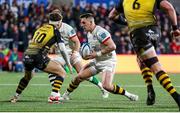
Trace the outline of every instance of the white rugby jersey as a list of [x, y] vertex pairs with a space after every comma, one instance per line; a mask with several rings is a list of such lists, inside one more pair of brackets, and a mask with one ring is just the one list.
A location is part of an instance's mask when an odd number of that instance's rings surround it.
[[75, 36], [76, 36], [76, 32], [75, 31], [71, 26], [67, 24], [62, 22], [62, 25], [59, 30], [60, 33], [64, 42], [68, 53], [72, 52], [72, 49], [69, 47], [73, 45], [73, 42], [69, 40], [72, 38]]
[[[87, 36], [88, 40], [88, 42], [90, 45], [92, 50], [97, 51], [98, 51], [106, 47], [103, 43], [104, 43], [111, 38], [111, 36], [109, 32], [100, 26], [96, 25], [95, 30], [94, 28], [93, 32], [88, 32]], [[113, 58], [114, 59], [116, 59], [116, 55], [115, 51], [111, 51], [113, 52], [108, 53], [96, 58], [96, 60], [100, 61]]]

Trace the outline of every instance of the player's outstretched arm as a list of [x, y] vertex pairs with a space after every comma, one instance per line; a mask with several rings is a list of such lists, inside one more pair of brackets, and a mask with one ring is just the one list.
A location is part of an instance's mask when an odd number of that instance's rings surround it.
[[167, 13], [170, 20], [171, 20], [173, 32], [172, 33], [174, 37], [179, 37], [180, 35], [180, 30], [178, 29], [177, 18], [176, 12], [173, 6], [166, 0], [162, 0], [160, 3], [160, 8], [161, 8]]
[[114, 8], [113, 8], [109, 14], [108, 18], [111, 20], [113, 20], [115, 23], [123, 25], [127, 25], [127, 22], [125, 18]]
[[61, 42], [59, 43], [58, 44], [60, 51], [60, 52], [64, 59], [67, 65], [70, 70], [70, 71], [72, 75], [72, 66], [71, 65], [69, 56], [66, 50], [65, 45], [65, 44]]
[[60, 52], [64, 59], [70, 71], [71, 74], [72, 72], [72, 66], [71, 65], [69, 56], [66, 50], [65, 45], [62, 39], [61, 38], [60, 31], [59, 33], [58, 29], [55, 29], [54, 31], [57, 43], [58, 49], [59, 47]]

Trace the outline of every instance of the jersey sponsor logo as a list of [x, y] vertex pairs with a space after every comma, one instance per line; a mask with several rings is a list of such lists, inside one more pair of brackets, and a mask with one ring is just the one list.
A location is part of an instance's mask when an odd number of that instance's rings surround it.
[[146, 34], [145, 32], [146, 36], [147, 36], [151, 38], [152, 40], [156, 40], [157, 38], [158, 36], [159, 38], [159, 34], [153, 32], [155, 31], [152, 30], [150, 28]]

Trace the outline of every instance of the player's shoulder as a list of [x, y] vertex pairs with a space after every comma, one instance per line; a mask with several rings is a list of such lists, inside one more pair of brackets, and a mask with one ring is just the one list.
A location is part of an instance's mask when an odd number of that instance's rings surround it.
[[97, 28], [96, 27], [96, 32], [98, 36], [102, 34], [109, 34], [107, 35], [111, 34], [104, 28], [100, 26], [96, 26]]
[[55, 29], [54, 25], [50, 24], [43, 24], [42, 27]]
[[62, 22], [62, 25], [65, 30], [73, 29], [73, 27], [66, 23]]
[[99, 32], [108, 32], [106, 29], [98, 25], [96, 30]]
[[49, 24], [43, 24], [43, 25], [36, 29], [36, 31], [40, 32], [43, 31], [49, 31], [50, 32], [55, 30], [55, 27], [53, 25]]

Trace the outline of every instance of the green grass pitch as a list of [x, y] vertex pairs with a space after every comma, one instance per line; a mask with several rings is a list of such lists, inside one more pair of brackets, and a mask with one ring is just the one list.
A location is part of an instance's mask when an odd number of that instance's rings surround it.
[[[35, 73], [35, 74], [29, 85], [24, 91], [21, 96], [20, 100], [14, 104], [9, 102], [9, 99], [14, 95], [17, 85], [19, 81], [23, 75], [23, 73], [18, 73], [0, 72], [0, 112], [20, 112], [18, 111], [25, 112], [64, 112], [177, 112], [178, 108], [176, 104], [169, 94], [160, 86], [155, 77], [153, 77], [153, 81], [154, 87], [156, 94], [156, 101], [155, 105], [151, 106], [146, 106], [146, 96], [147, 98], [146, 87], [144, 81], [140, 75], [136, 74], [116, 74], [114, 77], [114, 83], [120, 84], [123, 87], [130, 92], [134, 93], [139, 95], [139, 100], [135, 102], [131, 102], [125, 97], [120, 95], [116, 95], [110, 94], [109, 99], [103, 99], [100, 91], [97, 87], [90, 83], [86, 81], [81, 84], [78, 89], [75, 90], [71, 95], [72, 100], [66, 101], [62, 104], [50, 104], [47, 102], [47, 98], [50, 94], [51, 88], [48, 78], [47, 74], [43, 73]], [[171, 79], [178, 92], [180, 92], [180, 74], [170, 74]], [[71, 79], [71, 75], [68, 75], [65, 80], [61, 90], [62, 94], [66, 89]]]

